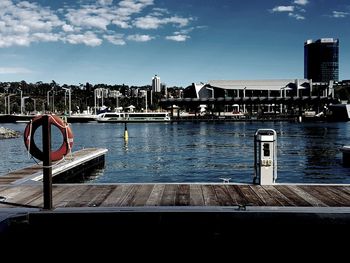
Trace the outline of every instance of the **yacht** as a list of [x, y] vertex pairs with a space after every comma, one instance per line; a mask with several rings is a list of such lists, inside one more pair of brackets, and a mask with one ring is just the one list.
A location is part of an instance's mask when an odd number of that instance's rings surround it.
[[95, 120], [98, 122], [102, 123], [111, 122], [163, 122], [168, 122], [171, 120], [169, 114], [166, 112], [106, 112], [104, 113], [98, 114]]

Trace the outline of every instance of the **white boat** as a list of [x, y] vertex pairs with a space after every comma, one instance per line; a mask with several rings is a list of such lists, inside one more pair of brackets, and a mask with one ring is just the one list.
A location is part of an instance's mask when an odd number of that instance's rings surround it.
[[99, 114], [98, 114], [96, 118], [94, 119], [98, 122], [151, 122], [168, 122], [171, 120], [169, 114], [166, 112], [107, 112]]

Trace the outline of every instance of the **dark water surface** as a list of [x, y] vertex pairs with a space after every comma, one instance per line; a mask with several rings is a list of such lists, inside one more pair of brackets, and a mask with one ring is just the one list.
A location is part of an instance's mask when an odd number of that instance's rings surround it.
[[[255, 131], [260, 128], [271, 128], [276, 130], [278, 135], [278, 182], [311, 183], [350, 183], [350, 168], [342, 167], [342, 155], [338, 148], [344, 145], [350, 145], [350, 123], [313, 123], [261, 122], [203, 123], [165, 123], [128, 124], [129, 139], [127, 143], [123, 140], [124, 124], [104, 124], [98, 123], [72, 124], [74, 135], [74, 150], [91, 147], [97, 147], [108, 148], [105, 168], [93, 171], [91, 180], [98, 183], [137, 182], [222, 182], [221, 178], [231, 178], [231, 182], [251, 182], [253, 174], [253, 148]], [[22, 137], [17, 139], [0, 140], [0, 175], [33, 164], [33, 160], [28, 158]], [[26, 124], [0, 124], [2, 126], [23, 132]], [[57, 131], [53, 129], [54, 145], [60, 143], [60, 137]]]

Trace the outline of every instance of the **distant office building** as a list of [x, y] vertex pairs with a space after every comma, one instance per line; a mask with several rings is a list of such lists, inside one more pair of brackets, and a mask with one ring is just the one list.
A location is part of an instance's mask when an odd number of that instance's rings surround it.
[[160, 77], [159, 78], [156, 74], [155, 77], [152, 78], [152, 91], [155, 92], [161, 92], [161, 88]]
[[315, 82], [329, 82], [330, 80], [339, 81], [339, 40], [331, 38], [323, 38], [316, 41], [307, 40], [304, 45], [304, 79], [311, 79]]

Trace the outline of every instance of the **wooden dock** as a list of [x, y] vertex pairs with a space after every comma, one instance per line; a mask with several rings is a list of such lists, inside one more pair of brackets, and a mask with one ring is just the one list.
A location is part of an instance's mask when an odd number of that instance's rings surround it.
[[[108, 150], [107, 149], [91, 148], [87, 148], [72, 153], [66, 156], [64, 160], [53, 162], [52, 174], [53, 178], [68, 172], [76, 172], [77, 169], [80, 170], [86, 169], [90, 167], [90, 165], [95, 165], [100, 162], [104, 160], [104, 156]], [[42, 180], [43, 175], [42, 166], [42, 162], [25, 168], [13, 171], [7, 174], [0, 177], [0, 185], [7, 184], [12, 184], [17, 185], [29, 183], [34, 183]]]
[[[156, 238], [157, 245], [164, 245], [164, 241], [192, 245], [192, 242], [205, 242], [212, 239], [231, 240], [240, 231], [245, 233], [238, 238], [247, 243], [251, 242], [251, 236], [261, 239], [270, 233], [270, 229], [279, 229], [291, 225], [306, 226], [309, 234], [311, 230], [324, 233], [324, 225], [333, 226], [330, 234], [337, 233], [333, 227], [341, 226], [342, 234], [350, 234], [350, 185], [332, 185], [278, 184], [267, 186], [248, 184], [218, 183], [202, 183], [182, 184], [178, 183], [160, 184], [53, 184], [53, 210], [43, 210], [43, 187], [40, 181], [42, 177], [40, 165], [34, 166], [12, 172], [0, 178], [0, 244], [3, 232], [6, 237], [11, 237], [16, 245], [18, 240], [35, 236], [48, 239], [52, 237], [69, 239], [75, 246], [77, 241], [92, 242], [98, 237], [114, 236], [125, 245], [125, 240], [142, 240], [144, 244], [148, 244], [150, 239]], [[73, 159], [57, 164], [53, 170], [55, 176], [76, 169], [83, 169], [84, 163], [95, 162], [104, 157], [105, 149], [85, 149], [73, 154]], [[288, 228], [288, 234], [299, 238], [304, 234], [288, 227], [279, 233], [279, 239], [283, 239]]]
[[[53, 204], [54, 208], [70, 207], [159, 207], [163, 206], [172, 207], [176, 206], [181, 207], [187, 206], [190, 207], [220, 207], [229, 206], [244, 209], [252, 207], [350, 207], [350, 186], [346, 185], [275, 185], [271, 186], [249, 185], [221, 184], [53, 184]], [[0, 194], [8, 204], [4, 203], [0, 204], [0, 207], [5, 207], [22, 206], [43, 207], [43, 196], [41, 184], [32, 185], [24, 184], [0, 185]]]

